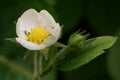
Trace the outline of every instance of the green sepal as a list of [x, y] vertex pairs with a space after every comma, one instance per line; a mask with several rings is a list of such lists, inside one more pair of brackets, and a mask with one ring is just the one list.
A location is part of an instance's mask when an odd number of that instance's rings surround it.
[[21, 46], [16, 40], [15, 38], [8, 38], [4, 40], [8, 40], [18, 45], [19, 46]]
[[47, 47], [41, 50], [38, 50], [40, 51], [38, 52], [43, 54], [45, 59], [47, 60], [48, 58], [49, 47]]
[[52, 46], [58, 47], [62, 47], [63, 48], [67, 46], [59, 42], [57, 42]]
[[31, 53], [35, 53], [33, 52], [35, 51], [27, 50], [24, 55], [23, 57], [23, 61], [24, 60], [28, 59], [26, 58], [29, 57]]

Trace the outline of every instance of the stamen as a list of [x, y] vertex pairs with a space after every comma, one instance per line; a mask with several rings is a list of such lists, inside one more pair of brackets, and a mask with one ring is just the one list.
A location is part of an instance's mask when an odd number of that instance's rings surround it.
[[25, 33], [27, 37], [27, 41], [33, 42], [33, 43], [37, 44], [41, 44], [42, 43], [49, 37], [50, 33], [48, 31], [47, 32], [45, 28], [39, 26], [34, 28], [29, 32], [31, 33], [25, 32]]

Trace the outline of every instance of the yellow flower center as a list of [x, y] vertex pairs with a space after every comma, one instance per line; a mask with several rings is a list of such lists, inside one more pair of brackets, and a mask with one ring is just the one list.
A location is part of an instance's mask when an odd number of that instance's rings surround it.
[[40, 44], [45, 41], [45, 39], [49, 37], [50, 33], [48, 31], [47, 32], [45, 28], [41, 27], [40, 28], [39, 26], [34, 28], [29, 32], [31, 33], [26, 33], [27, 37], [27, 41], [28, 41], [32, 42], [36, 44]]

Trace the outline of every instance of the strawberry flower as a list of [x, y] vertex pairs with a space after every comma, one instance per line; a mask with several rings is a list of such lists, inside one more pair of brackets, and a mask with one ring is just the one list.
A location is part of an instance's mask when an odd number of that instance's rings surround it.
[[59, 38], [61, 30], [59, 23], [56, 23], [54, 19], [49, 12], [45, 10], [41, 10], [39, 13], [35, 10], [34, 9], [30, 9], [26, 11], [22, 14], [22, 15], [18, 20], [16, 26], [16, 31], [18, 38], [17, 36], [16, 41], [22, 45], [24, 47], [30, 50], [40, 50], [45, 48], [48, 47], [56, 42]]

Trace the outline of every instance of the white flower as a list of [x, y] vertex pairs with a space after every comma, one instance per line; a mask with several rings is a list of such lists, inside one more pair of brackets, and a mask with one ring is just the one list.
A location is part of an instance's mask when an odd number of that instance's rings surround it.
[[25, 11], [22, 16], [18, 19], [16, 26], [16, 32], [18, 37], [16, 39], [17, 43], [18, 42], [24, 47], [30, 50], [40, 50], [45, 48], [55, 43], [58, 39], [60, 35], [61, 29], [59, 23], [56, 23], [54, 19], [50, 14], [50, 13], [45, 10], [41, 10], [39, 13], [35, 10], [34, 9], [30, 9], [26, 11]]

